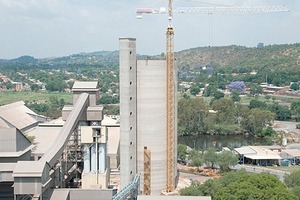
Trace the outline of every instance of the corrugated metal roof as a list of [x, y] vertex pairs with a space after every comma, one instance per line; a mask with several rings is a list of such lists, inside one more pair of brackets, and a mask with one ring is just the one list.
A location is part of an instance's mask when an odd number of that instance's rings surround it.
[[246, 146], [248, 147], [235, 148], [234, 150], [240, 154], [240, 155], [244, 155], [247, 158], [260, 160], [263, 159], [281, 159], [281, 158], [277, 151], [273, 151], [267, 148], [263, 148], [259, 146]]
[[283, 152], [281, 153], [285, 153], [291, 156], [292, 157], [300, 157], [300, 150], [296, 149], [286, 149], [281, 151]]
[[37, 116], [38, 115], [25, 106], [25, 104], [23, 101], [19, 101], [11, 104], [5, 105], [0, 107], [0, 116], [3, 120], [1, 121], [6, 121], [10, 124], [14, 126], [20, 130], [25, 129], [39, 122], [28, 114]]
[[40, 126], [35, 129], [27, 133], [28, 136], [34, 136], [35, 138], [36, 148], [33, 149], [33, 154], [40, 155], [41, 155], [45, 154], [54, 143], [55, 142], [60, 130], [62, 129], [62, 125], [61, 127], [49, 126]]
[[95, 82], [87, 82], [75, 81], [73, 86], [72, 89], [97, 89], [97, 84], [99, 83]]
[[248, 147], [241, 147], [239, 148], [234, 148], [235, 151], [241, 155], [256, 154], [256, 150], [255, 152], [252, 148]]

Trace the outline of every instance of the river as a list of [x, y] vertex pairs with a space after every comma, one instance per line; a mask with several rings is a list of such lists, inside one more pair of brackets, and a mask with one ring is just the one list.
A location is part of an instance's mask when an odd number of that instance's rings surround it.
[[214, 147], [218, 149], [218, 150], [222, 150], [222, 147], [229, 147], [230, 149], [237, 148], [242, 146], [258, 144], [258, 141], [261, 145], [265, 145], [266, 143], [267, 142], [262, 139], [258, 139], [251, 136], [239, 135], [200, 135], [196, 136], [182, 136], [178, 137], [178, 145], [179, 143], [187, 145], [192, 148], [195, 148], [199, 150], [204, 150], [208, 148], [209, 147]]

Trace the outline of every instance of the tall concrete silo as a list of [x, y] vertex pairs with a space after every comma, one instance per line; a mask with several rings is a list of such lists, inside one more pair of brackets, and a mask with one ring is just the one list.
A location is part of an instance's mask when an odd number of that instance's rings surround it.
[[[166, 60], [140, 60], [136, 61], [136, 58], [131, 57], [129, 52], [126, 55], [124, 47], [136, 41], [130, 40], [120, 39], [120, 96], [121, 150], [121, 186], [125, 186], [129, 181], [127, 174], [135, 168], [136, 172], [141, 174], [141, 191], [144, 191], [144, 151], [145, 147], [151, 152], [150, 169], [150, 188], [151, 194], [159, 194], [166, 189], [167, 172], [166, 129]], [[177, 173], [176, 166], [176, 158], [177, 130], [175, 125], [174, 135], [174, 150], [174, 184]], [[136, 162], [131, 165], [127, 167], [131, 151], [133, 156], [136, 156]], [[130, 150], [126, 145], [130, 136], [135, 143]], [[131, 64], [136, 63], [134, 70], [123, 64], [130, 59]], [[128, 124], [132, 122], [135, 125], [129, 125], [135, 128], [135, 132], [128, 132]], [[135, 124], [131, 117], [129, 109], [136, 111], [131, 114], [134, 115]], [[176, 111], [174, 115], [175, 124], [177, 124], [177, 114]], [[126, 49], [129, 51], [136, 53], [134, 49]], [[177, 110], [177, 106], [175, 106], [175, 111]], [[130, 91], [133, 94], [129, 95]], [[130, 76], [132, 79], [128, 79]], [[129, 172], [128, 168], [131, 168]]]
[[120, 48], [119, 53], [119, 57], [120, 95], [120, 159], [121, 186], [123, 189], [132, 179], [137, 172], [136, 161], [136, 146], [137, 114], [136, 109], [137, 105], [136, 96], [137, 95], [136, 74], [137, 67], [136, 66], [136, 40], [133, 38], [121, 38], [119, 42]]

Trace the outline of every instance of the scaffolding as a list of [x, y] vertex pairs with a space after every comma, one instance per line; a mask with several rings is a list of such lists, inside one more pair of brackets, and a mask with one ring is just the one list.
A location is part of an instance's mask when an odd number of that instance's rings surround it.
[[143, 190], [144, 190], [143, 194], [146, 195], [150, 195], [151, 193], [151, 152], [145, 145], [144, 150], [144, 185]]

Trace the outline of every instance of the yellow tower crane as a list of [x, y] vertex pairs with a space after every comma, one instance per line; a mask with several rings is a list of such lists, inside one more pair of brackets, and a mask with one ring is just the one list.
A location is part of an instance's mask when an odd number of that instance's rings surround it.
[[137, 19], [141, 19], [143, 14], [168, 14], [168, 25], [166, 35], [166, 81], [166, 97], [167, 101], [166, 110], [166, 153], [167, 151], [166, 160], [167, 171], [166, 182], [166, 192], [170, 192], [174, 191], [175, 187], [175, 165], [176, 163], [174, 159], [175, 147], [175, 137], [178, 137], [175, 134], [175, 87], [175, 83], [174, 79], [175, 75], [174, 50], [174, 31], [172, 25], [173, 13], [188, 13], [192, 14], [196, 13], [217, 14], [251, 14], [268, 13], [283, 12], [287, 12], [290, 10], [284, 6], [251, 6], [241, 7], [237, 6], [231, 7], [180, 7], [174, 10], [172, 6], [173, 0], [168, 0], [168, 9], [162, 7], [158, 9], [146, 8], [138, 8], [136, 11], [137, 15]]
[[175, 167], [174, 156], [174, 148], [175, 127], [174, 116], [175, 110], [174, 106], [175, 100], [175, 91], [174, 78], [175, 74], [174, 65], [175, 67], [174, 60], [174, 31], [172, 25], [173, 12], [172, 7], [172, 0], [169, 0], [168, 7], [168, 18], [169, 22], [166, 34], [166, 77], [166, 90], [167, 97], [166, 95], [167, 102], [166, 109], [166, 148], [167, 146], [166, 153], [167, 151], [166, 158], [167, 174], [166, 179], [167, 177], [166, 186], [166, 192], [170, 192], [174, 190], [175, 186], [174, 185], [174, 171]]

